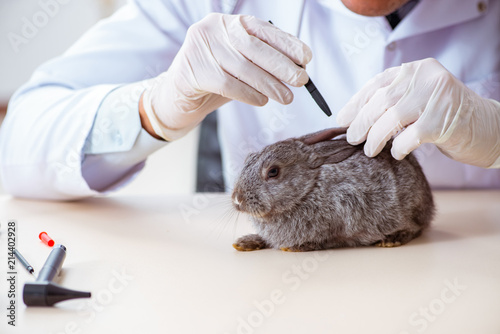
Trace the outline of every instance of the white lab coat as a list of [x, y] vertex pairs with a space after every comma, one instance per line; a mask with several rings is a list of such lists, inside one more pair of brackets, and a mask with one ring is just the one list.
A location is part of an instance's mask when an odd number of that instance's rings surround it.
[[[100, 105], [105, 96], [117, 86], [150, 78], [166, 70], [182, 43], [188, 27], [213, 11], [229, 11], [254, 15], [264, 20], [272, 20], [276, 26], [297, 36], [309, 45], [313, 52], [313, 59], [307, 67], [307, 71], [333, 111], [334, 116], [327, 119], [304, 88], [292, 88], [296, 98], [292, 104], [283, 106], [271, 101], [262, 109], [233, 101], [219, 109], [219, 136], [221, 143], [226, 184], [231, 186], [247, 153], [284, 138], [303, 134], [336, 125], [335, 115], [353, 94], [369, 79], [386, 68], [429, 57], [436, 58], [452, 73], [482, 96], [500, 101], [500, 0], [482, 1], [479, 7], [477, 0], [422, 0], [395, 29], [391, 29], [384, 17], [364, 17], [350, 12], [337, 0], [137, 0], [131, 2], [113, 16], [97, 24], [63, 55], [41, 66], [29, 81], [12, 98], [0, 135], [0, 167], [3, 185], [8, 191], [18, 196], [58, 199], [70, 199], [95, 195], [82, 175], [82, 149]], [[418, 150], [417, 155], [433, 188], [500, 188], [500, 170], [488, 170], [455, 162], [442, 155], [433, 145], [426, 144]], [[139, 164], [120, 181], [125, 182], [141, 169], [144, 164]]]

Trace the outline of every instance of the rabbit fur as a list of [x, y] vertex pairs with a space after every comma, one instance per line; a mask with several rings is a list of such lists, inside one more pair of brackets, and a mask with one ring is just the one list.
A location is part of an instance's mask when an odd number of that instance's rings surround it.
[[435, 211], [431, 190], [417, 159], [411, 154], [401, 161], [395, 160], [390, 153], [391, 142], [373, 159], [364, 154], [362, 145], [352, 146], [343, 138], [331, 139], [346, 132], [346, 128], [331, 128], [301, 137], [284, 140], [267, 146], [259, 152], [249, 154], [232, 193], [232, 201], [236, 210], [249, 214], [257, 233], [241, 237], [233, 245], [237, 250], [246, 251], [268, 248], [274, 248], [289, 251], [307, 251], [333, 248], [375, 245], [389, 247], [402, 245], [420, 235], [423, 229], [429, 226]]

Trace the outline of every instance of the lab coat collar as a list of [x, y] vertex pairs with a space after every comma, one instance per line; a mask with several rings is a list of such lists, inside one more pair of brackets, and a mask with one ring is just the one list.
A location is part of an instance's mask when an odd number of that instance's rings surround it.
[[488, 9], [488, 0], [421, 0], [412, 10], [398, 25], [388, 37], [387, 43], [413, 36], [437, 30], [471, 20], [485, 14]]
[[[396, 28], [387, 35], [387, 43], [428, 32], [437, 30], [473, 19], [485, 14], [488, 10], [489, 0], [421, 0], [399, 24]], [[380, 18], [368, 17], [356, 14], [347, 9], [340, 0], [317, 0], [320, 4], [336, 11], [344, 15], [349, 16], [358, 20], [371, 20]], [[390, 28], [387, 23], [388, 30]]]

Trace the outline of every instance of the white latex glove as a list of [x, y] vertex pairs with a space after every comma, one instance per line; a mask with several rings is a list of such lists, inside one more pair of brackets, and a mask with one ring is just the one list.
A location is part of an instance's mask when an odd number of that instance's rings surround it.
[[444, 68], [437, 60], [429, 58], [388, 69], [371, 80], [356, 94], [350, 100], [338, 114], [337, 121], [340, 126], [349, 126], [346, 139], [352, 144], [359, 144], [366, 140], [364, 148], [366, 156], [376, 156], [383, 148], [388, 140], [397, 134], [394, 140], [391, 153], [399, 161], [423, 143], [434, 143], [444, 154], [457, 161], [482, 167], [500, 168], [500, 102], [483, 98], [467, 87]]
[[280, 30], [271, 24], [251, 16], [216, 14], [211, 14], [189, 28], [184, 43], [167, 71], [150, 81], [151, 87], [146, 89], [143, 96], [143, 106], [155, 132], [161, 137], [170, 141], [181, 137], [203, 120], [206, 115], [231, 100], [236, 100], [253, 105], [264, 106], [270, 98], [287, 105], [293, 101], [293, 94], [284, 83], [298, 87], [304, 85], [308, 80], [308, 75], [298, 64], [303, 66], [311, 60], [312, 54], [308, 46], [295, 37]]

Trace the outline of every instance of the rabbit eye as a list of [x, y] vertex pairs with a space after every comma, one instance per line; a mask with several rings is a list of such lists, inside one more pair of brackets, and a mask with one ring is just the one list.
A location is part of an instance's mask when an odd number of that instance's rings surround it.
[[279, 167], [275, 166], [273, 166], [268, 170], [267, 175], [268, 178], [273, 178], [278, 176], [279, 174]]

